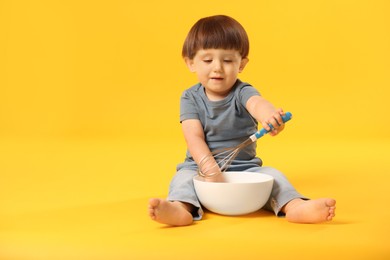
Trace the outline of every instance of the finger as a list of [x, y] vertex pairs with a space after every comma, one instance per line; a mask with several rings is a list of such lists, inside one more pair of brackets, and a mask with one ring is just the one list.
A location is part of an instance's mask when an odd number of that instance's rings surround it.
[[282, 108], [277, 109], [277, 112], [275, 116], [274, 116], [280, 125], [284, 124], [282, 117], [283, 115], [284, 117], [285, 113]]
[[279, 114], [274, 115], [274, 118], [276, 122], [278, 125], [278, 126], [282, 126], [284, 123], [282, 117], [283, 114], [277, 113]]
[[281, 125], [282, 123], [283, 125], [283, 121], [281, 119], [281, 124], [276, 117], [272, 117], [269, 121], [269, 124], [273, 125], [272, 126], [272, 130], [277, 130]]
[[278, 117], [274, 117], [275, 120], [277, 125], [278, 125], [278, 127], [282, 125], [283, 124], [283, 120], [281, 118], [279, 119]]
[[270, 137], [271, 136], [274, 136], [278, 134], [280, 132], [276, 129], [275, 129], [269, 132]]
[[285, 114], [282, 108], [278, 108], [280, 109], [277, 109], [277, 113], [282, 116], [283, 115]]
[[261, 123], [262, 126], [265, 130], [270, 131], [271, 131], [271, 129], [270, 125], [273, 125], [268, 122], [270, 121], [264, 121], [262, 122]]

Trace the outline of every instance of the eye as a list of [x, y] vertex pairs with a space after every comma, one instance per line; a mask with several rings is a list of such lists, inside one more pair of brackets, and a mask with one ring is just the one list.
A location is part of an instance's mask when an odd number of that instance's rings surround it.
[[229, 59], [225, 59], [224, 62], [227, 63], [231, 63], [233, 61]]
[[211, 63], [213, 61], [210, 59], [204, 59], [203, 62], [207, 63]]

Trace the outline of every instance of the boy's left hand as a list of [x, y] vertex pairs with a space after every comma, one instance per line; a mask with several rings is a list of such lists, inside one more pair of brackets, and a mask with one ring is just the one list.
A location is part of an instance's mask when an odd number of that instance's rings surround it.
[[[274, 136], [280, 133], [284, 128], [284, 123], [282, 119], [282, 115], [284, 115], [283, 109], [279, 108], [265, 120], [262, 123], [263, 127], [268, 131], [269, 131], [268, 135]], [[273, 130], [270, 129], [272, 128], [268, 125], [272, 125], [273, 126]]]

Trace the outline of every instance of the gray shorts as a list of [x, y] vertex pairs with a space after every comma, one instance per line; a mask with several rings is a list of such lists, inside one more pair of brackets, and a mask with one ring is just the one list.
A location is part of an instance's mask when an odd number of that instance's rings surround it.
[[[270, 197], [269, 199], [263, 208], [274, 212], [277, 216], [281, 216], [285, 215], [281, 212], [281, 208], [290, 201], [297, 198], [308, 199], [297, 192], [296, 190], [283, 174], [274, 168], [257, 166], [246, 169], [243, 171], [256, 172], [269, 175], [274, 178], [274, 182]], [[195, 220], [200, 220], [203, 215], [202, 207], [197, 197], [192, 178], [198, 174], [196, 169], [192, 168], [189, 169], [181, 168], [173, 178], [170, 184], [169, 191], [168, 200], [184, 202], [191, 204], [197, 209], [192, 213]]]

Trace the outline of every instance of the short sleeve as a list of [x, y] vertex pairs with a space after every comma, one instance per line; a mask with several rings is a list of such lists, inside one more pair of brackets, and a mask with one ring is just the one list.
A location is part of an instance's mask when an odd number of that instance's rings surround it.
[[240, 99], [243, 106], [245, 107], [247, 102], [248, 101], [250, 97], [255, 96], [260, 96], [259, 90], [258, 92], [253, 86], [249, 85], [244, 85], [239, 92], [239, 99]]
[[184, 91], [181, 97], [180, 102], [180, 123], [185, 120], [190, 119], [199, 119], [199, 114], [196, 107], [194, 99], [189, 92], [190, 91]]

